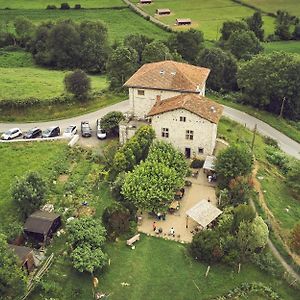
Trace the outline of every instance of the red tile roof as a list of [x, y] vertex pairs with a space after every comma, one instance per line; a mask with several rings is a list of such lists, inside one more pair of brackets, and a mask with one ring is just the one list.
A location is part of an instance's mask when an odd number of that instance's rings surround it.
[[148, 114], [148, 116], [152, 116], [166, 112], [175, 110], [180, 109], [184, 109], [201, 117], [213, 123], [218, 124], [219, 120], [221, 117], [223, 110], [223, 106], [205, 97], [193, 94], [181, 94], [183, 95], [176, 96], [165, 100], [159, 101], [154, 105]]
[[135, 74], [133, 74], [127, 81], [123, 86], [129, 87], [144, 88], [166, 90], [188, 92], [196, 92], [204, 86], [210, 71], [209, 69], [195, 66], [183, 63], [172, 61], [162, 61], [160, 62], [151, 63], [143, 65]]

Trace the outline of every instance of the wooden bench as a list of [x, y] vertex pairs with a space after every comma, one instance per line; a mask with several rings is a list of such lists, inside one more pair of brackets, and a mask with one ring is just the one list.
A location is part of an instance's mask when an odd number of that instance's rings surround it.
[[140, 234], [138, 234], [132, 237], [133, 238], [128, 239], [126, 243], [128, 244], [126, 245], [132, 246], [133, 244], [134, 243], [139, 240], [140, 240]]

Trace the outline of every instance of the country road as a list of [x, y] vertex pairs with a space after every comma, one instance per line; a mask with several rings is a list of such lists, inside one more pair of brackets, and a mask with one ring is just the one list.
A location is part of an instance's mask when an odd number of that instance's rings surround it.
[[[269, 125], [258, 119], [238, 110], [225, 106], [224, 105], [224, 110], [223, 115], [243, 125], [252, 130], [257, 123], [257, 131], [263, 135], [268, 136], [276, 140], [283, 151], [292, 156], [300, 160], [300, 144], [283, 134]], [[80, 128], [80, 122], [86, 120], [90, 122], [92, 128], [95, 129], [97, 119], [102, 117], [107, 113], [115, 110], [125, 112], [129, 110], [129, 102], [130, 101], [126, 100], [113, 105], [108, 107], [103, 108], [97, 111], [83, 115], [67, 119], [46, 122], [20, 123], [0, 123], [0, 132], [4, 132], [13, 127], [18, 127], [25, 132], [31, 128], [36, 126], [42, 129], [46, 129], [48, 127], [56, 125], [60, 126], [62, 130], [63, 130], [70, 125], [76, 125]]]

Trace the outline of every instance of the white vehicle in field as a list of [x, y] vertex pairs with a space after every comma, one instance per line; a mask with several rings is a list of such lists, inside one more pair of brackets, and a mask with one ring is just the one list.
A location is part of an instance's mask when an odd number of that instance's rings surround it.
[[13, 128], [9, 130], [1, 135], [1, 139], [6, 140], [10, 140], [18, 137], [22, 135], [22, 131], [18, 128]]

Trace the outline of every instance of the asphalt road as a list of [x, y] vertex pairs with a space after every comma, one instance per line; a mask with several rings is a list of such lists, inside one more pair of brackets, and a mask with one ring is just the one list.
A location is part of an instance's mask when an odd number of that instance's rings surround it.
[[[253, 130], [257, 123], [257, 131], [263, 135], [268, 136], [276, 140], [283, 151], [292, 156], [300, 160], [300, 144], [293, 140], [288, 137], [272, 127], [260, 120], [245, 113], [229, 107], [224, 106], [224, 110], [223, 115], [241, 124], [246, 125], [247, 128]], [[43, 130], [51, 126], [60, 126], [62, 133], [64, 129], [70, 125], [76, 125], [80, 130], [80, 125], [81, 121], [89, 121], [93, 131], [95, 134], [96, 124], [96, 120], [111, 111], [117, 110], [118, 111], [125, 112], [129, 110], [129, 101], [127, 100], [99, 110], [94, 112], [79, 116], [67, 119], [45, 122], [23, 123], [24, 124], [16, 123], [0, 123], [0, 132], [6, 131], [13, 127], [18, 127], [24, 132], [28, 131], [30, 128], [37, 127], [41, 128]]]

